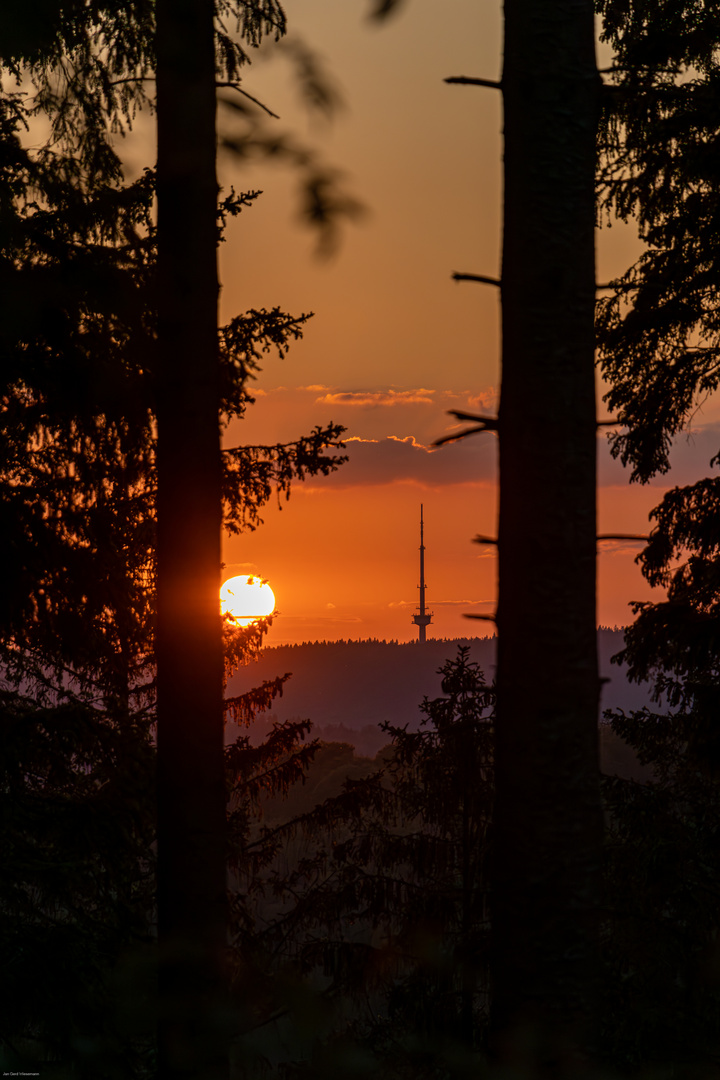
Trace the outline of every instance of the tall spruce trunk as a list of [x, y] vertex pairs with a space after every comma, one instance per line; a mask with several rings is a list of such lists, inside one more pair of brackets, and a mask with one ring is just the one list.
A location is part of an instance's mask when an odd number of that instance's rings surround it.
[[595, 995], [601, 830], [597, 724], [599, 685], [596, 651], [595, 576], [596, 518], [594, 351], [594, 200], [595, 136], [599, 82], [594, 58], [593, 0], [506, 0], [504, 74], [505, 173], [502, 284], [502, 378], [500, 416], [500, 486], [496, 796], [493, 901], [493, 1024], [497, 1058], [523, 1066], [529, 1075], [574, 1075], [591, 1053]]
[[158, 215], [158, 326], [159, 348], [158, 421], [158, 911], [160, 960], [159, 1076], [217, 1080], [228, 1075], [227, 1050], [223, 1033], [223, 955], [226, 943], [225, 800], [223, 765], [222, 649], [219, 597], [221, 510], [217, 314], [218, 292], [217, 262], [215, 92], [213, 0], [157, 0]]

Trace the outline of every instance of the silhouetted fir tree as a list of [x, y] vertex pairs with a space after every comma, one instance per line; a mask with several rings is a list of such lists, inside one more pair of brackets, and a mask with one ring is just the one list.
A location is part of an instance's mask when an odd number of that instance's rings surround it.
[[[154, 720], [155, 436], [158, 390], [154, 338], [156, 324], [155, 232], [150, 208], [155, 187], [151, 173], [134, 185], [122, 185], [110, 149], [99, 166], [100, 148], [106, 142], [110, 116], [86, 138], [89, 112], [72, 97], [85, 84], [80, 80], [68, 91], [74, 109], [64, 114], [62, 133], [72, 145], [52, 144], [33, 154], [24, 149], [17, 132], [32, 111], [19, 95], [4, 95], [0, 144], [0, 273], [4, 316], [1, 331], [4, 453], [1, 487], [6, 606], [3, 613], [3, 738], [8, 752], [2, 792], [8, 814], [3, 817], [13, 861], [8, 866], [10, 885], [2, 903], [15, 1006], [6, 1013], [2, 1037], [12, 1053], [41, 1061], [50, 1056], [94, 1077], [108, 1069], [130, 1075], [147, 1063], [147, 1040], [143, 1046], [133, 1043], [132, 1021], [127, 1031], [113, 1029], [111, 973], [122, 953], [151, 940], [153, 786], [147, 782], [152, 759], [150, 728]], [[340, 459], [323, 453], [341, 434], [335, 425], [285, 446], [246, 446], [227, 451], [221, 475], [228, 525], [236, 530], [259, 523], [259, 509], [275, 490], [287, 493], [292, 477], [331, 471]], [[262, 310], [235, 318], [220, 334], [217, 420], [240, 416], [251, 401], [247, 383], [262, 352], [275, 347], [281, 355], [307, 319]], [[228, 655], [232, 660], [258, 645], [262, 631], [229, 630]], [[56, 1002], [54, 943], [58, 963], [67, 965], [62, 1000]], [[220, 207], [221, 216], [238, 211], [252, 196], [231, 196]], [[68, 23], [60, 27], [72, 46], [88, 26]], [[23, 954], [14, 949], [34, 939], [38, 947]], [[38, 71], [52, 60], [34, 56]], [[224, 761], [219, 778], [224, 802]], [[278, 687], [264, 688], [266, 702]], [[57, 110], [70, 109], [61, 95]], [[213, 210], [213, 245], [218, 231]]]
[[[609, 809], [606, 1043], [609, 1058], [620, 1065], [682, 1068], [692, 1077], [717, 1067], [720, 1041], [717, 935], [720, 892], [717, 707], [719, 699], [720, 649], [716, 627], [720, 535], [718, 478], [711, 476], [669, 492], [651, 515], [655, 522], [647, 546], [638, 559], [647, 581], [667, 589], [667, 600], [635, 604], [636, 621], [626, 632], [625, 658], [633, 678], [654, 682], [658, 708], [612, 715], [613, 727], [654, 771], [654, 780], [644, 786], [607, 780], [605, 794]], [[718, 387], [717, 255], [717, 209], [720, 174], [715, 159], [718, 122], [718, 54], [720, 15], [716, 6], [677, 2], [623, 4], [603, 0], [604, 35], [616, 53], [603, 111], [601, 192], [607, 214], [635, 220], [646, 249], [633, 266], [613, 283], [613, 294], [599, 302], [598, 339], [603, 371], [611, 387], [606, 399], [625, 430], [612, 436], [612, 451], [633, 468], [632, 479], [642, 482], [668, 470], [671, 438], [688, 425], [700, 400]]]
[[643, 785], [613, 778], [603, 781], [608, 815], [605, 958], [606, 962], [605, 1051], [611, 1064], [627, 1067], [674, 1066], [695, 1077], [716, 1066], [720, 1049], [720, 954], [717, 943], [720, 926], [720, 864], [717, 845], [720, 834], [720, 735], [718, 728], [718, 704], [720, 697], [720, 651], [717, 632], [720, 540], [717, 482], [714, 478], [668, 493], [654, 513], [657, 522], [639, 562], [649, 583], [668, 588], [665, 602], [635, 604], [636, 620], [627, 630], [624, 653], [632, 679], [653, 681], [658, 705], [638, 712], [610, 714], [614, 730], [634, 748], [641, 762], [653, 767], [653, 780]]
[[139, 1077], [152, 1075], [151, 1037], [154, 1010], [151, 945], [155, 887], [154, 860], [154, 756], [142, 718], [120, 725], [83, 700], [63, 700], [42, 706], [36, 698], [3, 691], [0, 700], [2, 755], [2, 834], [4, 874], [0, 895], [2, 918], [0, 933], [5, 998], [0, 1025], [3, 1067], [7, 1069], [37, 1068], [73, 1069], [73, 1075]]
[[504, 105], [504, 189], [502, 283], [502, 375], [499, 414], [498, 650], [493, 905], [493, 1018], [497, 1061], [535, 1075], [571, 1075], [593, 1046], [596, 993], [601, 836], [597, 722], [599, 691], [596, 651], [595, 580], [595, 498], [594, 301], [595, 144], [600, 82], [594, 60], [593, 0], [506, 0], [502, 89]]
[[633, 479], [643, 482], [667, 470], [670, 439], [688, 424], [700, 399], [718, 387], [718, 318], [716, 288], [718, 171], [713, 148], [720, 119], [718, 100], [720, 20], [715, 4], [699, 4], [686, 0], [635, 0], [631, 5], [617, 0], [599, 0], [597, 7], [603, 19], [603, 37], [613, 48], [612, 84], [605, 87], [601, 140], [600, 199], [606, 213], [635, 223], [646, 248], [632, 267], [613, 282], [613, 294], [598, 303], [598, 343], [602, 370], [611, 387], [605, 398], [613, 414], [628, 430], [612, 436], [612, 451], [633, 468]]
[[[431, 701], [425, 698], [421, 706], [423, 729], [415, 733], [385, 723], [382, 729], [392, 736], [396, 756], [387, 769], [392, 789], [406, 821], [420, 823], [420, 835], [412, 841], [410, 862], [421, 889], [430, 895], [426, 917], [430, 938], [436, 934], [446, 972], [441, 998], [424, 1003], [424, 1025], [439, 1038], [450, 1037], [467, 1051], [479, 1048], [479, 1031], [487, 1021], [488, 981], [489, 882], [488, 878], [489, 836], [493, 804], [494, 713], [495, 689], [486, 685], [478, 664], [470, 660], [468, 646], [459, 646], [457, 656], [440, 668], [442, 696]], [[411, 1017], [422, 1001], [420, 986], [411, 986], [404, 1003]]]
[[442, 666], [442, 697], [422, 702], [422, 728], [417, 732], [384, 724], [393, 746], [384, 751], [382, 769], [364, 779], [347, 782], [343, 794], [328, 800], [301, 819], [266, 831], [265, 842], [281, 844], [275, 869], [258, 866], [254, 887], [274, 896], [273, 918], [267, 920], [265, 933], [250, 939], [264, 963], [257, 963], [255, 1014], [281, 1023], [271, 1039], [285, 1039], [290, 1047], [282, 1075], [293, 1077], [367, 1074], [417, 1078], [467, 1075], [478, 1067], [488, 1011], [488, 850], [493, 791], [492, 725], [494, 694], [465, 646]]
[[149, 942], [154, 901], [154, 817], [150, 650], [154, 529], [151, 510], [153, 475], [148, 391], [140, 395], [150, 333], [147, 316], [148, 248], [138, 237], [148, 216], [151, 192], [145, 180], [126, 192], [99, 183], [91, 194], [74, 186], [52, 155], [26, 153], [17, 135], [27, 110], [18, 95], [1, 101], [0, 270], [3, 423], [0, 486], [3, 599], [2, 626], [3, 847], [6, 857], [2, 904], [4, 985], [13, 1005], [2, 1013], [2, 1039], [10, 1065], [35, 1058], [75, 1062], [90, 1075], [102, 1075], [110, 1060], [127, 1076], [142, 1068], [148, 1047], [113, 1016], [110, 974], [124, 953], [135, 956]]

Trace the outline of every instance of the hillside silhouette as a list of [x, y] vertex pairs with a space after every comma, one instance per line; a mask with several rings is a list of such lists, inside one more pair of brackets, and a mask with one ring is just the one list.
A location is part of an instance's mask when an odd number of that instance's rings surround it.
[[[290, 672], [282, 697], [273, 702], [272, 712], [258, 715], [253, 725], [251, 740], [258, 743], [275, 720], [309, 718], [313, 723], [313, 735], [327, 741], [350, 743], [363, 755], [372, 757], [389, 740], [378, 728], [383, 721], [416, 729], [420, 721], [419, 706], [424, 696], [432, 698], [441, 695], [440, 665], [455, 655], [460, 644], [469, 646], [471, 656], [492, 680], [495, 672], [496, 641], [495, 636], [482, 638], [430, 639], [424, 644], [377, 640], [317, 642], [266, 648], [258, 660], [238, 670], [228, 681], [227, 695], [240, 695], [262, 682]], [[602, 684], [601, 709], [638, 709], [650, 702], [649, 686], [629, 683], [625, 666], [612, 664], [609, 659], [623, 648], [623, 628], [599, 628], [598, 649]], [[538, 648], [542, 649], [542, 635], [538, 634]]]

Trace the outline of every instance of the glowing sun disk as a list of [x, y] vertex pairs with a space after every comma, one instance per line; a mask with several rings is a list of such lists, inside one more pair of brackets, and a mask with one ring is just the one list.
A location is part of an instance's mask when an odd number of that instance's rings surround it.
[[259, 577], [251, 575], [243, 575], [230, 578], [223, 584], [220, 590], [221, 613], [230, 615], [238, 626], [246, 626], [261, 618], [269, 616], [275, 610], [275, 596], [270, 586]]

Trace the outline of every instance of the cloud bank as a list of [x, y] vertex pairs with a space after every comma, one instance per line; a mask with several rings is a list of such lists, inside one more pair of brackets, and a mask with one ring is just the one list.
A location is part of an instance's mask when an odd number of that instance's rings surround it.
[[[346, 440], [348, 463], [322, 483], [346, 488], [362, 485], [378, 485], [402, 482], [413, 483], [432, 489], [464, 484], [493, 485], [497, 482], [497, 438], [491, 433], [481, 433], [438, 448], [419, 441], [412, 435], [388, 435], [383, 438], [371, 439], [352, 436]], [[711, 424], [675, 439], [670, 456], [672, 467], [670, 474], [656, 476], [650, 486], [665, 489], [689, 484], [718, 470], [710, 468], [709, 461], [720, 449], [720, 424]], [[598, 436], [598, 481], [600, 487], [628, 486], [631, 471], [611, 457], [605, 433]], [[538, 438], [538, 454], [542, 455], [542, 439]]]
[[491, 434], [481, 436], [437, 448], [420, 443], [411, 435], [401, 437], [393, 435], [380, 439], [348, 438], [346, 445], [349, 462], [322, 483], [337, 487], [409, 482], [432, 488], [468, 483], [493, 483], [496, 475], [496, 441]]

